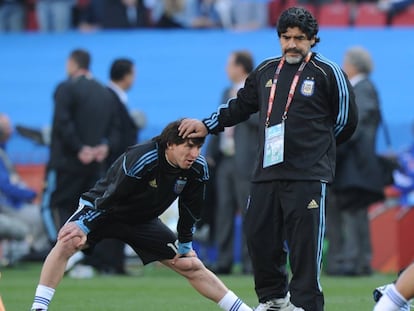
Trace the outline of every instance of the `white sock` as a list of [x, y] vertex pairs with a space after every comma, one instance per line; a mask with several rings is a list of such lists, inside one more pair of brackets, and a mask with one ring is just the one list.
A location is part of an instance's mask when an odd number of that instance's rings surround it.
[[224, 297], [218, 302], [218, 304], [223, 310], [228, 311], [252, 311], [252, 309], [243, 302], [242, 303], [241, 299], [236, 296], [232, 291], [228, 291]]
[[373, 311], [399, 311], [401, 307], [403, 307], [407, 304], [407, 300], [397, 291], [394, 284], [393, 284], [388, 287], [386, 291], [375, 306]]
[[35, 297], [33, 302], [32, 309], [38, 309], [47, 310], [50, 302], [55, 292], [55, 289], [42, 285], [39, 284], [36, 289]]

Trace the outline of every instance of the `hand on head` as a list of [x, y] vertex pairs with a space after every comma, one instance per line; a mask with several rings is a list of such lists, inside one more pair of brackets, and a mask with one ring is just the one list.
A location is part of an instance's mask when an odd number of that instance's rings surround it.
[[189, 138], [204, 137], [208, 135], [208, 131], [204, 123], [199, 120], [195, 119], [183, 119], [181, 122], [180, 126], [178, 127], [179, 133], [180, 136], [184, 138]]

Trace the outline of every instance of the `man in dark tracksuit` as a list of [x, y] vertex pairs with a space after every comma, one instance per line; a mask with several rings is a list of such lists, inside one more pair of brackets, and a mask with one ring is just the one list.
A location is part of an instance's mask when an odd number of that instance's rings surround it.
[[[56, 245], [49, 254], [43, 266], [32, 309], [36, 311], [47, 310], [56, 288], [62, 278], [68, 258], [79, 249], [89, 250], [98, 242], [105, 238], [115, 238], [129, 244], [137, 253], [145, 264], [157, 260], [187, 278], [193, 287], [207, 298], [216, 302], [224, 311], [251, 311], [251, 308], [246, 305], [211, 272], [205, 268], [192, 249], [192, 240], [194, 224], [198, 220], [204, 199], [205, 183], [208, 179], [208, 165], [200, 153], [204, 139], [184, 139], [178, 136], [179, 120], [169, 124], [160, 135], [149, 142], [131, 147], [113, 163], [104, 177], [97, 182], [94, 187], [81, 196], [78, 209], [60, 231]], [[158, 217], [178, 198], [179, 217], [177, 227], [178, 238]]]
[[[350, 83], [338, 66], [318, 53], [312, 53], [311, 48], [320, 40], [317, 36], [318, 24], [312, 15], [304, 9], [292, 7], [281, 13], [277, 28], [283, 56], [264, 61], [249, 75], [243, 88], [238, 93], [236, 97], [205, 120], [185, 119], [180, 126], [180, 134], [184, 137], [196, 137], [222, 131], [224, 127], [232, 126], [247, 119], [251, 114], [260, 111], [259, 132], [259, 146], [244, 226], [249, 250], [253, 266], [256, 292], [260, 303], [256, 310], [292, 310], [321, 311], [324, 307], [324, 298], [319, 280], [321, 266], [325, 221], [325, 204], [326, 184], [332, 182], [335, 170], [335, 145], [348, 139], [355, 130], [357, 122], [357, 111]], [[289, 284], [286, 268], [288, 252], [292, 274]]]
[[74, 50], [70, 55], [67, 62], [68, 79], [58, 85], [54, 95], [54, 110], [49, 162], [45, 190], [43, 194], [42, 212], [49, 237], [53, 243], [56, 239], [57, 231], [66, 221], [76, 208], [78, 197], [95, 183], [102, 173], [102, 163], [115, 147], [119, 139], [119, 127], [115, 118], [109, 91], [100, 83], [91, 77], [89, 70], [90, 56], [86, 50]]

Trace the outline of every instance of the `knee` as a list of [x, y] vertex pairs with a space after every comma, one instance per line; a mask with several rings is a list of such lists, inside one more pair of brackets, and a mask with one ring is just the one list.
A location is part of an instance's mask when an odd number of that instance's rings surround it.
[[75, 240], [74, 242], [72, 238], [71, 240], [63, 242], [60, 240], [58, 240], [54, 248], [57, 253], [61, 256], [67, 258], [71, 257], [72, 255], [76, 253], [79, 249], [76, 245]]

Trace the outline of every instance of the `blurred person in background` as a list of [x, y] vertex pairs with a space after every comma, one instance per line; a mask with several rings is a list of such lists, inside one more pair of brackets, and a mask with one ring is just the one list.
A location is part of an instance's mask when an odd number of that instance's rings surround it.
[[64, 32], [72, 29], [72, 10], [77, 0], [36, 0], [36, 5], [35, 7], [39, 30], [45, 32]]
[[77, 207], [77, 197], [95, 183], [107, 166], [106, 161], [114, 150], [119, 150], [118, 143], [120, 135], [115, 111], [109, 90], [93, 77], [89, 69], [91, 57], [88, 51], [81, 49], [76, 49], [71, 52], [67, 60], [66, 67], [68, 78], [58, 85], [54, 93], [54, 108], [49, 161], [47, 165], [46, 183], [42, 203], [42, 212], [48, 234], [52, 243], [56, 241], [58, 230], [74, 212]]
[[[399, 194], [399, 202], [403, 208], [409, 208], [414, 206], [414, 143], [411, 143], [409, 146], [404, 148], [400, 151], [395, 154], [397, 162], [396, 168], [393, 172], [393, 186], [398, 190]], [[411, 127], [411, 132], [414, 137], [414, 122]]]
[[410, 5], [414, 4], [414, 0], [378, 0], [378, 7], [380, 10], [385, 12], [387, 16], [387, 20], [386, 21], [387, 25], [391, 25], [393, 21], [393, 18], [406, 10]]
[[0, 0], [0, 32], [17, 32], [25, 30], [25, 13], [24, 0]]
[[264, 28], [268, 26], [268, 0], [215, 0], [215, 7], [219, 15], [223, 28], [244, 31]]
[[376, 153], [376, 142], [377, 132], [381, 119], [379, 96], [370, 76], [373, 69], [373, 63], [370, 53], [362, 47], [353, 47], [345, 52], [343, 69], [348, 76], [355, 94], [355, 99], [358, 109], [358, 127], [349, 141], [338, 147], [337, 152], [337, 164], [335, 181], [332, 186], [333, 200], [328, 208], [327, 233], [327, 238], [332, 240], [334, 245], [339, 238], [331, 235], [343, 234], [341, 250], [342, 254], [329, 255], [330, 259], [336, 258], [336, 262], [327, 263], [332, 266], [327, 269], [328, 274], [359, 276], [372, 274], [371, 265], [372, 251], [370, 237], [368, 211], [370, 205], [383, 199], [383, 191], [384, 185], [382, 180]]
[[38, 194], [35, 191], [27, 186], [16, 171], [14, 166], [6, 151], [6, 145], [12, 133], [12, 126], [9, 118], [6, 114], [0, 113], [0, 240], [5, 239], [9, 240], [8, 253], [4, 255], [11, 264], [24, 256], [39, 254], [49, 249], [49, 244], [41, 216], [39, 205], [32, 203]]
[[138, 142], [139, 130], [145, 127], [145, 116], [141, 113], [141, 120], [137, 115], [139, 111], [130, 111], [128, 104], [128, 96], [127, 92], [131, 89], [135, 81], [136, 69], [132, 60], [127, 58], [118, 58], [113, 61], [110, 68], [110, 80], [108, 87], [119, 119], [120, 139], [117, 145], [117, 149], [113, 150], [108, 160], [108, 167], [130, 146], [134, 145]]
[[[257, 146], [256, 142], [258, 133], [259, 117], [257, 112], [247, 120], [233, 127], [225, 128], [224, 132], [217, 136], [210, 137], [206, 152], [207, 162], [215, 167], [216, 173], [215, 182], [217, 198], [217, 207], [215, 213], [215, 223], [214, 237], [218, 250], [217, 262], [211, 269], [217, 274], [231, 274], [234, 263], [234, 243], [235, 217], [244, 213], [247, 202], [254, 163]], [[243, 87], [247, 77], [254, 67], [252, 54], [247, 51], [239, 50], [231, 53], [227, 60], [226, 73], [232, 85], [224, 90], [220, 106], [225, 104], [232, 98], [236, 97], [238, 90]], [[243, 233], [240, 244], [241, 264], [243, 273], [251, 273], [251, 264]]]
[[150, 26], [150, 10], [147, 5], [145, 0], [83, 0], [78, 3], [75, 8], [75, 23], [81, 31], [88, 31], [100, 29], [132, 29], [148, 27]]
[[233, 29], [237, 30], [253, 30], [260, 29], [264, 28], [268, 26], [268, 0], [232, 0], [233, 3], [232, 8], [234, 19]]
[[193, 17], [191, 24], [191, 28], [220, 28], [223, 26], [215, 4], [216, 0], [187, 0], [187, 2], [190, 7]]
[[149, 26], [149, 13], [147, 8], [145, 5], [145, 1], [141, 0], [103, 0], [103, 13], [102, 18], [101, 25], [103, 29], [129, 29], [140, 28]]
[[153, 9], [152, 16], [155, 27], [162, 28], [189, 28], [187, 29], [196, 28], [216, 28], [221, 27], [220, 17], [216, 9], [214, 0], [164, 0], [158, 2]]

